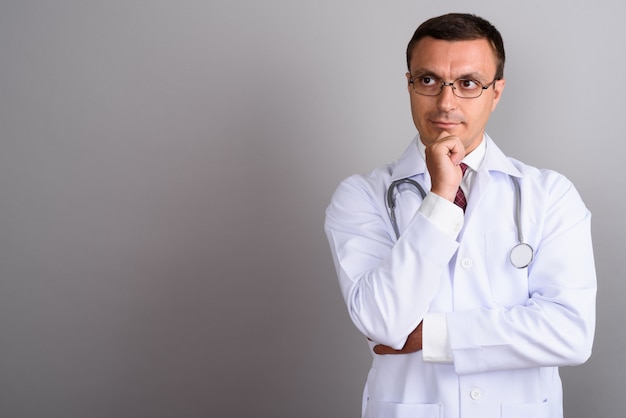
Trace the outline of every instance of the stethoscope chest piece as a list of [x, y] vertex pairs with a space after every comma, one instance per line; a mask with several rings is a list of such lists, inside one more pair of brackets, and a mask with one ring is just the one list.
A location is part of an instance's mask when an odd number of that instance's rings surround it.
[[520, 269], [527, 267], [533, 259], [533, 250], [531, 246], [526, 243], [520, 242], [511, 249], [510, 256], [510, 260], [513, 266]]

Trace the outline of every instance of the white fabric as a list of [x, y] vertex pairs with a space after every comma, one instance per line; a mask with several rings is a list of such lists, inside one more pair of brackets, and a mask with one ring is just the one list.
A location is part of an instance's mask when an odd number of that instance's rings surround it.
[[[453, 362], [453, 355], [450, 349], [445, 315], [434, 313], [425, 315], [423, 322], [423, 346], [422, 351], [424, 360], [431, 362]], [[453, 238], [457, 236], [463, 226], [464, 218], [463, 210], [453, 203], [433, 193], [429, 192], [418, 210], [431, 222], [447, 233]], [[464, 175], [460, 186], [468, 200], [471, 188], [476, 171], [481, 165], [486, 153], [486, 141], [484, 140], [468, 155], [462, 160], [468, 167]], [[417, 141], [417, 149], [425, 160], [425, 146], [421, 141]]]
[[423, 345], [422, 352], [424, 361], [428, 362], [449, 363], [453, 362], [453, 354], [450, 348], [446, 315], [442, 313], [428, 313], [423, 320]]
[[[401, 349], [409, 333], [429, 314], [444, 314], [453, 364], [424, 361], [422, 352], [403, 355], [374, 355], [364, 394], [364, 418], [389, 418], [409, 416], [448, 418], [464, 417], [481, 418], [522, 416], [562, 418], [561, 385], [557, 366], [581, 364], [590, 355], [594, 332], [596, 282], [590, 234], [590, 215], [573, 186], [566, 178], [552, 171], [536, 169], [505, 156], [487, 135], [484, 160], [475, 170], [462, 229], [455, 238], [420, 212], [421, 198], [410, 186], [402, 185], [396, 195], [400, 239], [396, 241], [384, 198], [389, 184], [396, 179], [411, 177], [429, 191], [430, 178], [415, 140], [398, 161], [368, 174], [349, 177], [339, 185], [328, 208], [325, 227], [333, 255], [341, 290], [353, 323], [370, 341], [370, 348], [379, 343]], [[522, 223], [525, 239], [535, 248], [535, 257], [529, 268], [517, 269], [509, 262], [509, 252], [517, 242], [514, 205], [515, 197], [511, 176], [519, 177], [522, 196]]]

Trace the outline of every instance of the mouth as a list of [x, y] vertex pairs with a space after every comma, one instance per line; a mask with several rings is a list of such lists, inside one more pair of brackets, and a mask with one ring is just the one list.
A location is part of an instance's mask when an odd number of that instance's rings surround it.
[[456, 122], [444, 120], [429, 120], [430, 124], [434, 127], [441, 130], [453, 130], [462, 124], [460, 123], [462, 122]]

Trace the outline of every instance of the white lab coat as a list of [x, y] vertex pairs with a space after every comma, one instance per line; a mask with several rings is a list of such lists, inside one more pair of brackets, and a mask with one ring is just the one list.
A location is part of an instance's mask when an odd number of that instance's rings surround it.
[[[486, 155], [472, 183], [463, 229], [455, 240], [440, 230], [418, 211], [421, 199], [412, 186], [401, 186], [396, 197], [400, 239], [396, 241], [384, 197], [392, 180], [411, 177], [430, 190], [430, 177], [414, 140], [400, 159], [365, 176], [357, 175], [348, 178], [339, 185], [328, 208], [325, 227], [332, 251], [341, 289], [352, 321], [367, 338], [371, 349], [377, 342], [401, 349], [407, 336], [428, 313], [445, 313], [453, 363], [425, 363], [421, 352], [403, 355], [374, 355], [364, 394], [363, 416], [369, 418], [562, 418], [562, 390], [557, 366], [581, 364], [590, 356], [594, 333], [596, 281], [590, 233], [590, 215], [572, 184], [560, 174], [531, 167], [504, 155], [486, 134]], [[535, 250], [533, 263], [527, 268], [517, 269], [510, 263], [509, 252], [517, 242], [514, 187], [511, 176], [520, 177], [522, 211], [521, 222], [525, 239]]]

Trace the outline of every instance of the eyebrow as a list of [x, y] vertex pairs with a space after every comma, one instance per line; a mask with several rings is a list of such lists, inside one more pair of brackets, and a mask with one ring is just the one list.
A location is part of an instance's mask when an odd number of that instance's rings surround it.
[[[424, 68], [418, 68], [414, 73], [412, 70], [411, 75], [412, 77], [419, 76], [432, 76], [442, 80], [444, 79], [434, 71]], [[468, 79], [480, 81], [483, 79], [487, 79], [481, 73], [477, 72], [469, 72], [471, 73], [466, 73], [459, 76], [455, 78], [455, 80], [462, 79]]]

